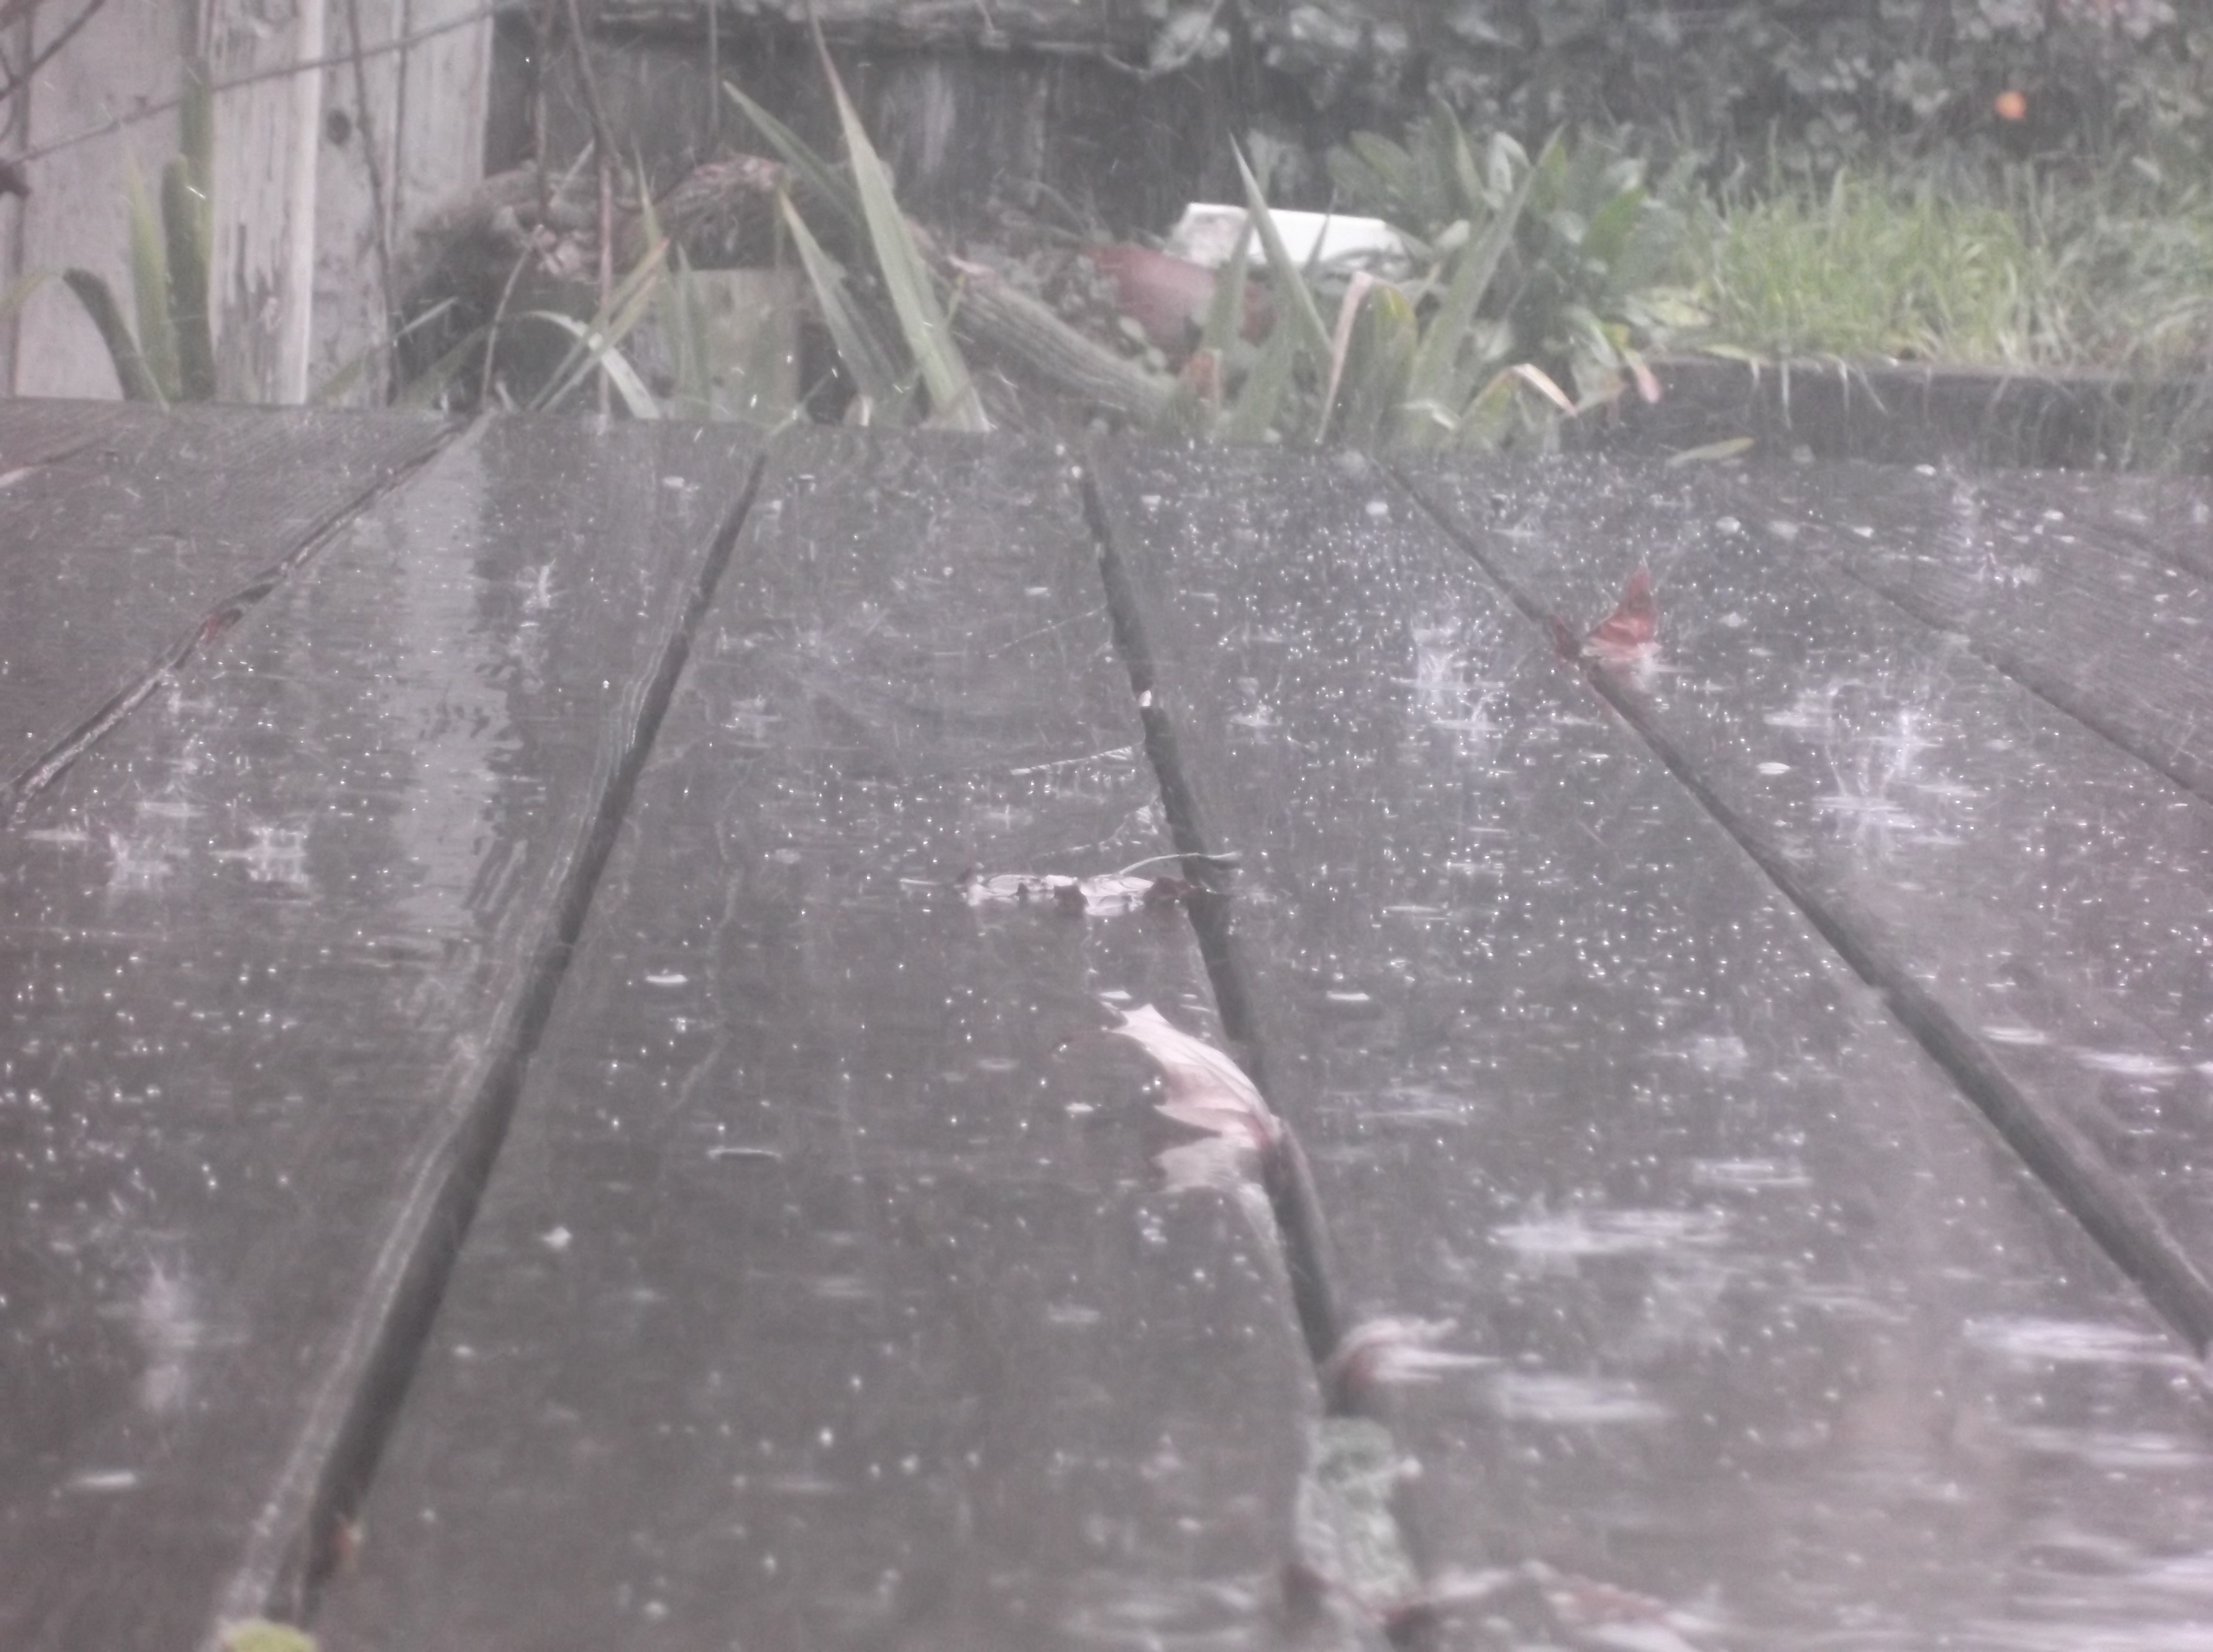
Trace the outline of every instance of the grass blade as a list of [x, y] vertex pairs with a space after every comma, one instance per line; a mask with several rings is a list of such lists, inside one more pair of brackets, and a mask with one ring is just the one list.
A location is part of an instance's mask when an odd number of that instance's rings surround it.
[[[577, 341], [578, 351], [588, 359], [588, 365], [604, 372], [633, 417], [645, 420], [661, 417], [658, 403], [609, 335], [558, 311], [536, 310], [523, 314], [549, 321], [570, 332]], [[541, 409], [553, 407], [582, 379], [582, 372], [573, 374], [557, 393], [540, 397], [535, 405]]]
[[180, 399], [175, 332], [173, 324], [170, 281], [161, 223], [135, 162], [125, 167], [127, 235], [130, 271], [138, 347], [149, 370], [168, 401]]
[[101, 334], [109, 354], [125, 398], [161, 405], [167, 403], [123, 317], [108, 284], [98, 275], [77, 267], [64, 271], [63, 280], [77, 297]]
[[790, 129], [727, 81], [722, 88], [755, 125], [810, 192], [842, 219], [846, 229], [857, 240], [865, 236], [866, 227], [860, 201], [851, 184]]
[[832, 92], [872, 248], [905, 341], [931, 396], [933, 421], [956, 429], [980, 433], [991, 428], [936, 292], [934, 279], [895, 196], [893, 183], [818, 34], [817, 52]]
[[[565, 399], [596, 367], [602, 369], [628, 403], [631, 394], [613, 369], [615, 362], [627, 370], [630, 363], [618, 353], [620, 345], [651, 307], [663, 274], [661, 260], [668, 244], [665, 239], [654, 241], [588, 323], [576, 323], [574, 318], [547, 310], [525, 313], [561, 324], [576, 340], [546, 389], [533, 399], [533, 407], [542, 411], [554, 407]], [[657, 404], [655, 412], [639, 417], [658, 417]]]
[[898, 369], [864, 315], [853, 302], [845, 288], [843, 271], [820, 245], [787, 196], [780, 198], [779, 205], [841, 361], [852, 377], [857, 392], [868, 399], [873, 407], [887, 412], [901, 407], [905, 399]]

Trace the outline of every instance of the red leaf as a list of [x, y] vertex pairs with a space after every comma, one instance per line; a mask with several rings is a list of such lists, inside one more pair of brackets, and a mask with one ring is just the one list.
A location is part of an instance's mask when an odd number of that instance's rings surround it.
[[1625, 582], [1620, 602], [1610, 616], [1591, 632], [1586, 647], [1600, 656], [1627, 657], [1649, 649], [1656, 637], [1657, 613], [1649, 568], [1640, 565]]

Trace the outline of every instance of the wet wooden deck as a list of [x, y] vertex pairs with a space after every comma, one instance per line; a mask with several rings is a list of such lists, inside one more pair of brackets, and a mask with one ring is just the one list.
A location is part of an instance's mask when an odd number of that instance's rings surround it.
[[[2213, 1635], [2213, 1420], [2200, 1362], [2213, 1315], [2213, 488], [2183, 483], [1848, 467], [1381, 466], [1356, 459], [802, 432], [767, 446], [726, 429], [0, 404], [0, 1644], [26, 1652], [212, 1648], [241, 1619], [305, 1616], [326, 1652], [1276, 1647], [2195, 1649]], [[1563, 660], [1548, 624], [1596, 625], [1640, 564], [1657, 587], [1657, 655]], [[1240, 1058], [1265, 1100], [1176, 1034]]]

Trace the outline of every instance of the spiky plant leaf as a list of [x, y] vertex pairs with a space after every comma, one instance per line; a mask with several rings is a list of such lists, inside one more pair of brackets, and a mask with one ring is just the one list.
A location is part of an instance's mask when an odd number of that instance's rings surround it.
[[180, 395], [169, 274], [161, 223], [135, 162], [125, 168], [127, 238], [131, 283], [139, 351], [166, 400], [177, 400]]
[[817, 53], [833, 94], [872, 249], [908, 348], [930, 393], [933, 423], [963, 430], [983, 431], [991, 428], [936, 294], [934, 278], [897, 198], [892, 180], [818, 34]]
[[1280, 308], [1289, 309], [1289, 321], [1301, 346], [1317, 364], [1327, 362], [1331, 352], [1330, 334], [1298, 264], [1291, 259], [1257, 180], [1241, 149], [1232, 145], [1248, 203], [1248, 221], [1253, 225], [1266, 252], [1276, 282]]
[[1411, 402], [1449, 402], [1458, 400], [1458, 370], [1479, 307], [1513, 239], [1533, 186], [1534, 170], [1525, 168], [1499, 210], [1484, 224], [1481, 234], [1460, 249], [1442, 300], [1426, 326], [1411, 367], [1407, 398]]
[[842, 269], [823, 249], [786, 195], [778, 203], [842, 363], [853, 379], [855, 389], [875, 408], [903, 417], [906, 399], [900, 373], [867, 319], [848, 294]]
[[1403, 292], [1387, 283], [1379, 283], [1368, 294], [1354, 329], [1342, 387], [1336, 399], [1338, 439], [1351, 445], [1368, 445], [1387, 436], [1393, 431], [1405, 401], [1412, 359], [1420, 337], [1414, 306]]
[[865, 236], [866, 226], [860, 200], [852, 183], [781, 121], [727, 81], [722, 88], [756, 125], [814, 198], [838, 215], [847, 232], [857, 239]]
[[166, 405], [165, 399], [125, 320], [108, 285], [99, 275], [77, 267], [64, 271], [63, 281], [76, 296], [98, 330], [107, 350], [124, 396], [128, 399]]
[[1290, 386], [1301, 349], [1296, 330], [1280, 322], [1271, 333], [1253, 370], [1247, 378], [1222, 431], [1227, 440], [1254, 443], [1265, 441], [1273, 429]]
[[1199, 340], [1178, 381], [1176, 392], [1160, 418], [1156, 429], [1174, 435], [1207, 435], [1218, 421], [1224, 378], [1233, 344], [1241, 332], [1248, 282], [1253, 226], [1249, 216], [1240, 230], [1227, 263], [1216, 275]]

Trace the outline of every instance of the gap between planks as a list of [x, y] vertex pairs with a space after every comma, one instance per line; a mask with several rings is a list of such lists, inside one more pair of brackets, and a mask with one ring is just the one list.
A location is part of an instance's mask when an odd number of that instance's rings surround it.
[[[521, 988], [491, 1039], [496, 1052], [482, 1084], [456, 1108], [415, 1167], [338, 1344], [238, 1564], [219, 1595], [216, 1625], [267, 1617], [305, 1622], [340, 1551], [341, 1527], [359, 1505], [400, 1407], [519, 1101], [527, 1067], [546, 1026], [566, 967], [686, 661], [759, 492], [766, 456], [756, 453], [739, 497], [717, 530], [647, 680], [636, 719], [591, 817], [579, 850], [554, 893], [553, 924], [530, 961]], [[225, 1652], [216, 1628], [198, 1652]]]
[[[188, 631], [87, 717], [59, 736], [0, 784], [0, 827], [11, 826], [31, 803], [187, 664], [200, 649], [216, 643], [376, 503], [395, 494], [442, 454], [466, 448], [479, 439], [486, 421], [482, 417], [467, 427], [450, 426], [410, 457], [309, 525], [280, 557], [214, 603]], [[98, 433], [38, 462], [47, 463], [77, 451], [100, 439]]]
[[[1825, 898], [1794, 866], [1782, 847], [1718, 795], [1643, 704], [1602, 665], [1587, 661], [1581, 667], [1591, 686], [1686, 789], [1859, 976], [1881, 994], [1892, 1013], [2096, 1242], [2137, 1284], [2201, 1361], [2213, 1344], [2213, 1284], [2147, 1200], [2117, 1174], [2077, 1126], [2019, 1088], [1933, 992], [1894, 961], [1839, 900]], [[1394, 466], [1388, 472], [1403, 494], [1448, 541], [1468, 558], [1542, 633], [1552, 622], [1539, 600], [1441, 512]]]
[[[1235, 858], [1206, 839], [1173, 721], [1155, 698], [1155, 659], [1132, 581], [1115, 541], [1096, 478], [1095, 456], [1087, 456], [1078, 478], [1084, 513], [1096, 550], [1116, 648], [1129, 674], [1146, 747], [1186, 879], [1204, 893], [1185, 902], [1223, 1027], [1241, 1064], [1265, 1099], [1269, 1094], [1266, 1052], [1253, 1009], [1253, 975], [1230, 922], [1228, 893], [1221, 886]], [[1336, 1283], [1336, 1264], [1327, 1220], [1294, 1120], [1277, 1111], [1282, 1129], [1281, 1150], [1263, 1156], [1263, 1181], [1294, 1298], [1293, 1305], [1326, 1416], [1363, 1419], [1398, 1434], [1381, 1383], [1365, 1381], [1362, 1326], [1346, 1322]], [[1440, 1583], [1430, 1548], [1402, 1500], [1394, 1497], [1392, 1516], [1397, 1536], [1426, 1590]], [[1393, 1646], [1425, 1648], [1436, 1638], [1426, 1595], [1406, 1603], [1404, 1613], [1382, 1627]]]

